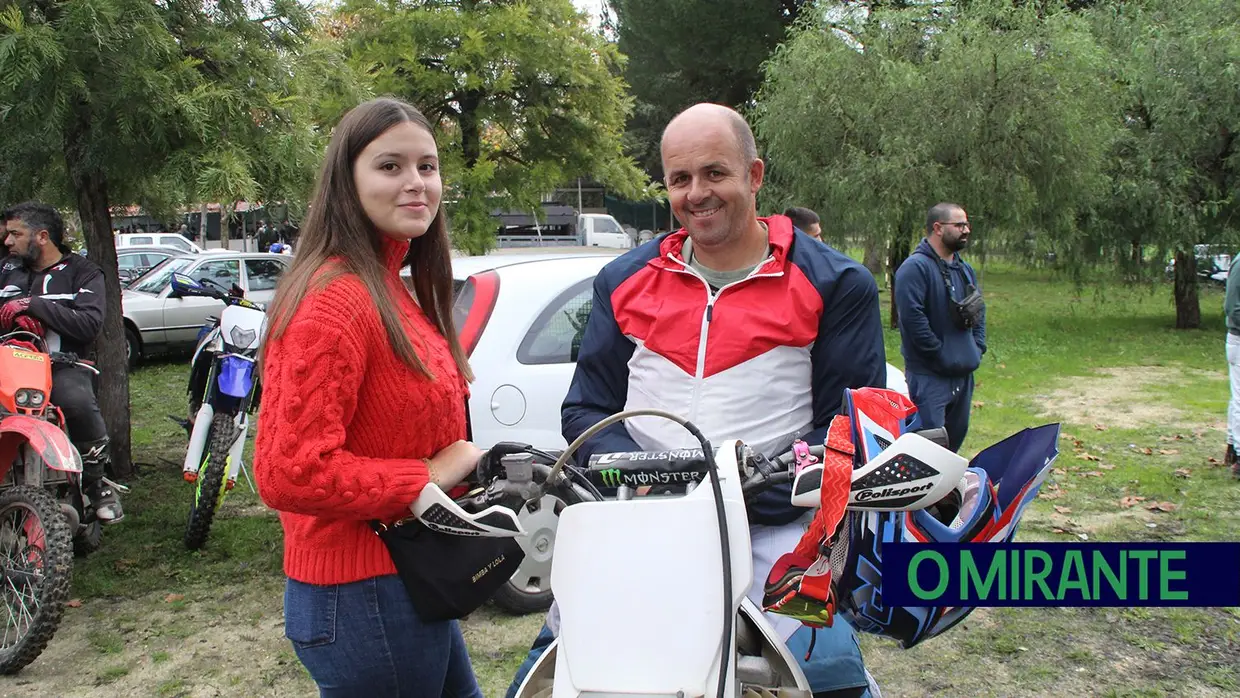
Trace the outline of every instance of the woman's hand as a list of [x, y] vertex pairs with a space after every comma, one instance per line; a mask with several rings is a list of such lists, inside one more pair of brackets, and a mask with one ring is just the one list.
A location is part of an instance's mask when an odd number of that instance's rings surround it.
[[445, 491], [465, 480], [474, 471], [483, 451], [468, 441], [458, 440], [435, 454], [427, 463], [431, 481]]

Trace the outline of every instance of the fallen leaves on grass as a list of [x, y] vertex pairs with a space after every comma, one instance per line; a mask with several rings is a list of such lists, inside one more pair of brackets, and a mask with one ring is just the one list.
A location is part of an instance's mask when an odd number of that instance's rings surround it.
[[1112, 470], [1116, 468], [1116, 466], [1111, 464], [1099, 463], [1098, 467], [1103, 470]]
[[1175, 455], [1179, 454], [1179, 449], [1159, 449], [1159, 455]]
[[984, 407], [985, 406], [985, 402], [981, 401], [973, 401], [972, 406], [975, 409], [980, 409]]
[[1066, 515], [1071, 513], [1073, 511], [1070, 507], [1055, 505], [1054, 509], [1057, 513]]
[[1191, 469], [1187, 468], [1179, 468], [1174, 471], [1174, 475], [1178, 477], [1186, 479], [1190, 477], [1191, 473]]
[[1182, 434], [1177, 434], [1172, 436], [1168, 436], [1164, 435], [1159, 437], [1159, 441], [1169, 442], [1180, 441], [1185, 438]]
[[169, 593], [164, 599], [164, 603], [171, 603], [183, 600], [184, 596], [183, 594]]
[[1085, 452], [1077, 455], [1077, 458], [1083, 460], [1095, 462], [1102, 460], [1100, 457]]
[[1089, 472], [1084, 472], [1078, 473], [1082, 477], [1102, 477], [1102, 473], [1098, 471], [1087, 471]]
[[66, 606], [72, 608], [79, 608], [83, 605], [81, 599], [72, 599], [66, 602]]
[[1046, 500], [1056, 500], [1062, 497], [1064, 492], [1057, 488], [1053, 490], [1044, 489], [1040, 492], [1039, 497]]
[[1173, 512], [1178, 509], [1178, 505], [1170, 502], [1156, 502], [1148, 505], [1146, 508], [1151, 511], [1157, 511], [1167, 513]]
[[1147, 499], [1143, 496], [1125, 496], [1120, 501], [1120, 506], [1124, 508], [1130, 508]]
[[1153, 455], [1153, 449], [1149, 448], [1150, 447], [1146, 447], [1142, 449], [1141, 448], [1140, 452], [1145, 455]]
[[1096, 431], [1106, 431], [1107, 427], [1103, 425], [1099, 424], [1094, 424], [1093, 427]]
[[1056, 467], [1051, 469], [1051, 473], [1057, 475], [1065, 475], [1066, 471], [1061, 468]]

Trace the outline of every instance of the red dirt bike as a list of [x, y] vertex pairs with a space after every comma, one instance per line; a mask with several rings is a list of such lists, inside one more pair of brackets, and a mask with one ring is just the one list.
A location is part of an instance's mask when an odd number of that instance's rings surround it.
[[85, 505], [81, 489], [82, 459], [65, 432], [63, 415], [50, 401], [53, 363], [72, 363], [97, 371], [74, 355], [47, 351], [43, 338], [27, 332], [14, 332], [0, 336], [0, 578], [0, 588], [8, 614], [0, 640], [0, 674], [14, 674], [37, 658], [58, 628], [68, 597], [75, 550], [83, 554], [97, 549], [101, 538], [101, 525]]

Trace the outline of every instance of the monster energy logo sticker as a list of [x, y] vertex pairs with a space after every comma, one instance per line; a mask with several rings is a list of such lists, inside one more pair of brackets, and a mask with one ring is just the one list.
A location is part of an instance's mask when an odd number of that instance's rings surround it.
[[653, 452], [645, 451], [603, 453], [590, 461], [595, 465], [605, 465], [609, 463], [619, 462], [648, 461], [691, 460], [704, 459], [704, 454], [701, 448], [692, 449], [688, 448]]
[[701, 481], [705, 473], [691, 472], [656, 472], [644, 471], [628, 472], [615, 468], [609, 468], [596, 471], [603, 487], [618, 487], [625, 485], [634, 487], [652, 485], [682, 485]]
[[607, 487], [619, 487], [623, 482], [622, 470], [612, 468], [600, 471], [601, 480], [603, 485]]

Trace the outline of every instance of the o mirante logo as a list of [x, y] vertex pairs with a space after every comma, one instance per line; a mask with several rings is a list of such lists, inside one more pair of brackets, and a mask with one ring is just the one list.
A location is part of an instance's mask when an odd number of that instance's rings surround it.
[[888, 604], [908, 606], [1240, 606], [1240, 543], [1091, 543], [928, 544], [890, 543], [884, 545], [884, 595]]

